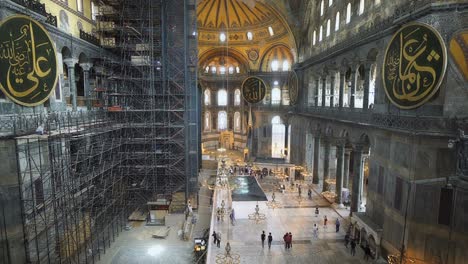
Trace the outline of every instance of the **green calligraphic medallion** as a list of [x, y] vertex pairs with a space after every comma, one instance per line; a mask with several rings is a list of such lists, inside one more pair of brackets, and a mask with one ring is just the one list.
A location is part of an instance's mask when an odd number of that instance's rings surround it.
[[292, 71], [291, 71], [288, 76], [288, 83], [290, 100], [290, 104], [291, 106], [296, 104], [298, 99], [298, 78], [296, 72]]
[[440, 35], [435, 29], [428, 25], [420, 23], [411, 23], [401, 28], [393, 37], [386, 50], [383, 67], [383, 85], [388, 98], [393, 104], [402, 109], [414, 109], [424, 104], [436, 94], [440, 86], [445, 74], [447, 63], [447, 57], [446, 46]]
[[28, 17], [19, 15], [10, 17], [3, 21], [0, 25], [0, 89], [13, 101], [21, 105], [28, 106], [35, 106], [44, 103], [54, 90], [57, 80], [57, 60], [55, 47], [47, 32], [42, 25]]
[[259, 102], [263, 100], [266, 94], [267, 87], [266, 86], [265, 82], [261, 79], [257, 77], [247, 77], [242, 84], [242, 94], [245, 100], [249, 103], [254, 104]]

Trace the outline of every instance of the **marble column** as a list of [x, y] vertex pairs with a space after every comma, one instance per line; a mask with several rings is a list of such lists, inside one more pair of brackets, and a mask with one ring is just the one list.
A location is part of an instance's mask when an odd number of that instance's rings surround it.
[[314, 145], [313, 164], [313, 184], [318, 184], [319, 182], [319, 170], [320, 152], [320, 137], [319, 135], [315, 135], [314, 140]]
[[85, 96], [87, 109], [90, 110], [91, 108], [91, 91], [89, 83], [89, 72], [93, 65], [92, 63], [81, 63], [80, 66], [83, 70], [83, 76], [84, 90], [84, 94]]
[[343, 175], [343, 187], [345, 188], [349, 188], [349, 174], [350, 162], [350, 158], [351, 150], [347, 149], [345, 149], [344, 154], [344, 158]]
[[350, 91], [351, 95], [350, 100], [350, 105], [349, 103], [350, 108], [355, 108], [355, 100], [356, 94], [355, 96], [356, 91], [357, 79], [357, 69], [353, 69], [351, 73], [351, 84]]
[[353, 180], [351, 200], [351, 212], [357, 212], [359, 211], [359, 207], [361, 204], [362, 187], [363, 179], [363, 146], [359, 145], [357, 145], [353, 150], [353, 156], [354, 161], [353, 168]]
[[320, 82], [320, 78], [318, 78], [316, 79], [316, 83], [315, 88], [316, 86], [315, 93], [315, 97], [314, 99], [316, 108], [318, 105], [319, 96]]
[[286, 157], [288, 156], [289, 152], [288, 146], [289, 140], [289, 125], [286, 121], [284, 124], [285, 128], [285, 130], [284, 151], [285, 159], [287, 159]]
[[336, 175], [336, 189], [335, 187], [336, 195], [335, 202], [340, 205], [342, 205], [342, 198], [341, 196], [343, 184], [344, 169], [345, 155], [345, 146], [343, 142], [339, 142], [336, 147], [337, 164]]
[[329, 185], [326, 181], [330, 178], [329, 175], [330, 154], [330, 140], [326, 138], [324, 141], [324, 161], [323, 172], [323, 181], [322, 192], [328, 191], [329, 189]]
[[364, 70], [365, 74], [364, 79], [364, 90], [363, 105], [363, 109], [368, 109], [369, 105], [369, 94], [371, 79], [371, 68], [372, 64], [366, 63], [364, 66]]
[[70, 91], [70, 99], [72, 106], [72, 111], [77, 111], [77, 93], [75, 77], [75, 65], [78, 61], [77, 59], [71, 58], [67, 58], [62, 61], [67, 65], [68, 71], [68, 76]]
[[342, 108], [343, 108], [344, 100], [344, 88], [346, 80], [346, 77], [345, 72], [340, 72], [340, 79], [339, 96], [339, 107]]
[[326, 105], [325, 100], [326, 102], [326, 78], [325, 76], [322, 80], [322, 107], [325, 107]]
[[334, 91], [335, 91], [334, 86], [335, 88], [335, 83], [336, 77], [334, 72], [333, 72], [330, 77], [331, 78], [330, 87], [330, 107], [334, 107], [335, 96]]

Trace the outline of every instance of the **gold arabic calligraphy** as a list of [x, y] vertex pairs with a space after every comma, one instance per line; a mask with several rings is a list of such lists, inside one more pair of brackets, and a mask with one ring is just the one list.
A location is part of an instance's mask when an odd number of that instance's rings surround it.
[[46, 99], [55, 83], [56, 76], [56, 67], [55, 52], [51, 42], [45, 32], [38, 32], [39, 36], [36, 36], [36, 30], [41, 28], [35, 25], [31, 20], [27, 21], [22, 18], [22, 25], [16, 22], [16, 26], [2, 24], [1, 32], [5, 32], [7, 28], [7, 38], [2, 38], [0, 44], [0, 61], [2, 65], [0, 68], [0, 73], [3, 80], [0, 84], [7, 95], [16, 102], [25, 105], [33, 105]]
[[243, 95], [247, 102], [252, 103], [257, 103], [261, 101], [264, 97], [266, 92], [266, 88], [262, 80], [255, 78], [246, 79], [243, 85]]
[[441, 45], [438, 45], [437, 38], [430, 30], [423, 27], [414, 25], [413, 27], [408, 27], [407, 30], [400, 30], [393, 39], [387, 51], [387, 55], [384, 67], [384, 82], [387, 94], [394, 103], [401, 104], [407, 108], [423, 103], [429, 99], [437, 88], [444, 72], [443, 62], [444, 56]]

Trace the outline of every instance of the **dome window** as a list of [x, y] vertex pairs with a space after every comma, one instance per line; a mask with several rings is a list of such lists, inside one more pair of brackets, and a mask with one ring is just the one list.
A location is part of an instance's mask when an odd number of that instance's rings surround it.
[[272, 71], [278, 71], [279, 67], [279, 64], [277, 60], [273, 60], [271, 64], [271, 67]]
[[253, 33], [251, 32], [247, 32], [247, 38], [249, 41], [253, 40]]
[[225, 42], [226, 41], [226, 37], [225, 33], [220, 33], [220, 34], [219, 38], [221, 42]]
[[274, 36], [274, 32], [272, 27], [270, 26], [269, 25], [268, 29], [270, 36]]

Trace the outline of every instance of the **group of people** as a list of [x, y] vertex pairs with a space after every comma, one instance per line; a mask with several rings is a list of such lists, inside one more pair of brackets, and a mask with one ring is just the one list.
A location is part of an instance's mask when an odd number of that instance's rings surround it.
[[291, 248], [292, 248], [292, 236], [291, 232], [286, 232], [284, 236], [283, 235], [283, 239], [285, 243], [285, 249], [287, 250]]
[[218, 230], [218, 232], [213, 231], [212, 235], [215, 246], [216, 244], [218, 248], [220, 248], [221, 238], [221, 234]]
[[[351, 232], [347, 232], [345, 236], [345, 247], [349, 249], [350, 249], [350, 254], [354, 257], [356, 253], [357, 239], [355, 239], [351, 238], [350, 233]], [[364, 260], [366, 260], [373, 259], [372, 252], [368, 243], [363, 247], [364, 253]], [[350, 247], [347, 246], [349, 245]]]
[[[264, 249], [264, 244], [266, 237], [265, 231], [262, 231], [261, 238], [262, 249], [263, 247]], [[271, 249], [271, 245], [273, 238], [271, 232], [269, 232], [268, 239], [268, 248]]]

